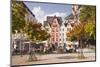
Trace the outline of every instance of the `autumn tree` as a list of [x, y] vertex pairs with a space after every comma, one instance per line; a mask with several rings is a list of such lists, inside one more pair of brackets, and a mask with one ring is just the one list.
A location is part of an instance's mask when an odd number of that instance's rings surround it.
[[95, 11], [96, 12], [95, 8], [96, 10], [95, 6], [81, 6], [80, 13], [80, 23], [75, 23], [72, 30], [67, 34], [71, 37], [69, 38], [76, 38], [79, 42], [79, 43], [81, 50], [81, 57], [80, 55], [81, 58], [85, 56], [83, 54], [83, 50], [82, 50], [84, 45], [84, 41], [83, 43], [84, 38], [88, 39], [92, 37], [94, 40], [96, 35], [96, 31], [95, 27], [96, 29], [95, 25], [96, 27], [95, 22], [96, 24], [95, 19], [96, 15]]
[[70, 39], [74, 38], [75, 41], [76, 39], [79, 43], [80, 49], [81, 49], [79, 54], [81, 54], [77, 56], [80, 58], [84, 58], [83, 49], [83, 44], [82, 40], [84, 36], [84, 25], [86, 24], [80, 23], [74, 25], [72, 30], [67, 34], [70, 38]]
[[40, 23], [28, 23], [27, 25], [26, 32], [30, 39], [34, 42], [39, 42], [47, 40], [50, 36], [47, 32], [46, 30], [42, 30], [41, 26], [42, 28], [42, 24]]
[[[34, 23], [31, 22], [27, 23], [27, 24], [25, 28], [25, 31], [28, 36], [28, 37], [32, 43], [36, 43], [34, 45], [37, 43], [41, 43], [41, 42], [46, 40], [50, 37], [50, 33], [49, 35], [46, 30], [42, 29], [42, 24], [37, 22], [38, 23]], [[34, 55], [34, 59], [38, 59], [35, 54]], [[31, 55], [31, 59], [32, 61], [32, 57]]]
[[[85, 30], [84, 28], [85, 34], [85, 38], [88, 40], [86, 41], [92, 40], [92, 42], [96, 43], [95, 42], [96, 38], [96, 7], [95, 6], [91, 6], [87, 5], [89, 6], [81, 6], [80, 15], [80, 22], [85, 23]], [[89, 42], [90, 44], [91, 42], [91, 41]]]

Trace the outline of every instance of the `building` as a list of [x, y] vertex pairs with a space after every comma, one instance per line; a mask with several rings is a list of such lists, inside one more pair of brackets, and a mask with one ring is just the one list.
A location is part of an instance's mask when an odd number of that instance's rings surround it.
[[66, 34], [68, 30], [66, 29], [72, 26], [69, 25], [68, 27], [64, 21], [63, 22], [61, 17], [53, 16], [47, 16], [47, 21], [44, 21], [44, 26], [48, 33], [50, 33], [51, 37], [50, 36], [50, 41], [49, 42], [53, 44], [57, 47], [60, 47], [58, 46], [63, 47], [64, 45], [65, 43], [66, 45], [67, 38], [67, 34]]
[[65, 25], [67, 29], [67, 31], [65, 32], [69, 33], [70, 31], [71, 30], [72, 30], [74, 23], [74, 18], [73, 14], [68, 15], [70, 16], [65, 17]]
[[[67, 29], [67, 33], [69, 33], [70, 30], [72, 30], [74, 25], [80, 23], [79, 18], [80, 10], [80, 6], [78, 5], [74, 5], [76, 4], [72, 5], [72, 13], [66, 17], [65, 18], [65, 24]], [[68, 39], [68, 36], [67, 37]]]
[[57, 46], [59, 45], [60, 35], [60, 22], [56, 16], [55, 15], [51, 23], [51, 42]]
[[23, 6], [26, 8], [27, 14], [25, 14], [25, 21], [28, 22], [37, 23], [37, 21], [35, 17], [35, 16], [27, 6], [23, 1]]
[[51, 35], [50, 39], [50, 43], [51, 43], [58, 47], [60, 44], [60, 32], [61, 34], [60, 29], [62, 22], [62, 18], [61, 17], [51, 16], [47, 16], [47, 20], [45, 21], [44, 22], [44, 26], [48, 33], [50, 33], [50, 37]]
[[80, 5], [78, 5], [74, 4], [72, 7], [72, 13], [74, 18], [74, 22], [77, 23], [81, 22], [79, 21], [80, 9]]
[[60, 46], [62, 46], [63, 48], [64, 44], [66, 44], [67, 38], [67, 33], [66, 35], [67, 29], [64, 22], [62, 22], [62, 24], [60, 28], [60, 38], [59, 43], [60, 41]]

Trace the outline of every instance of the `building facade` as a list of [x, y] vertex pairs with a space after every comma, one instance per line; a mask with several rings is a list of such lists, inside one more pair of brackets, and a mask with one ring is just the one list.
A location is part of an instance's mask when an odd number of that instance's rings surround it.
[[52, 43], [58, 46], [59, 45], [60, 35], [60, 24], [58, 22], [57, 17], [54, 17], [51, 23], [51, 40], [50, 38], [51, 42]]
[[[73, 28], [73, 26], [81, 22], [79, 21], [80, 17], [79, 19], [80, 11], [80, 6], [78, 5], [72, 5], [72, 13], [66, 17], [65, 18], [65, 24], [67, 29], [67, 33], [69, 33], [69, 30], [70, 32]], [[68, 36], [67, 37], [68, 39]]]
[[79, 20], [80, 10], [80, 6], [75, 4], [73, 5], [72, 6], [72, 13], [74, 18], [74, 22], [77, 23], [81, 22]]
[[63, 47], [64, 45], [65, 43], [66, 45], [67, 37], [66, 35], [67, 29], [64, 22], [62, 22], [62, 24], [60, 28], [60, 41], [59, 39], [60, 43], [60, 46]]
[[50, 37], [50, 43], [54, 44], [56, 47], [63, 47], [64, 45], [65, 44], [66, 44], [67, 37], [66, 34], [67, 30], [65, 22], [63, 22], [61, 17], [52, 16], [48, 16], [47, 19], [48, 20], [44, 22], [44, 26], [46, 30], [47, 28], [47, 32], [49, 32], [51, 36]]

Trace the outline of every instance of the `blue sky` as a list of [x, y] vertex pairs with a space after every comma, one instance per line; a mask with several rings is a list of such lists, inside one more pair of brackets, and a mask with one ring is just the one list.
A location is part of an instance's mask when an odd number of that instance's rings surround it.
[[31, 11], [35, 14], [36, 18], [36, 19], [39, 20], [37, 21], [42, 23], [45, 19], [46, 21], [46, 17], [49, 16], [54, 16], [54, 15], [62, 17], [62, 19], [66, 16], [70, 14], [72, 11], [72, 5], [62, 4], [46, 3], [42, 3], [36, 2], [38, 3], [34, 2], [24, 2]]

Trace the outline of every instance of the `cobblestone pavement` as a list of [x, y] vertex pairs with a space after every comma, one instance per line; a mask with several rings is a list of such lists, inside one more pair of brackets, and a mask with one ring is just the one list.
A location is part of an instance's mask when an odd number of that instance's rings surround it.
[[65, 63], [70, 62], [74, 62], [87, 61], [95, 61], [96, 60], [95, 57], [95, 52], [88, 52], [90, 53], [86, 52], [84, 54], [85, 58], [84, 59], [80, 59], [78, 58], [78, 54], [76, 53], [72, 53], [58, 54], [51, 54], [39, 55], [35, 55], [38, 57], [38, 61], [34, 61], [30, 62], [28, 60], [29, 55], [23, 55], [23, 57], [16, 55], [18, 56], [12, 56], [12, 65], [23, 65], [36, 64], [40, 64], [53, 63], [58, 63], [67, 62]]

